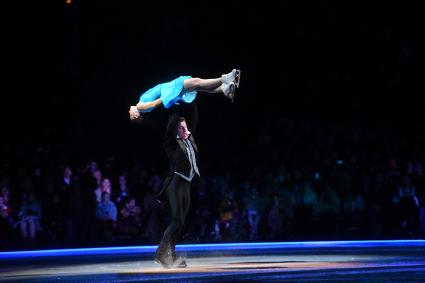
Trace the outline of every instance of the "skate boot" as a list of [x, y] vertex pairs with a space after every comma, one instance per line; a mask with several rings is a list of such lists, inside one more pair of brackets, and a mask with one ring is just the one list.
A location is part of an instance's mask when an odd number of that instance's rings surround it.
[[173, 268], [185, 268], [187, 267], [186, 260], [185, 258], [180, 256], [176, 256], [174, 259], [173, 264]]
[[221, 79], [222, 81], [222, 83], [229, 84], [232, 82], [234, 82], [236, 87], [239, 88], [241, 72], [241, 70], [237, 69], [233, 69], [230, 73], [226, 74], [223, 74]]
[[187, 267], [186, 260], [185, 258], [181, 256], [177, 256], [176, 253], [175, 249], [175, 245], [172, 245], [171, 251], [171, 255], [173, 262], [172, 267], [175, 268], [185, 268]]
[[173, 267], [174, 259], [173, 259], [171, 247], [169, 245], [165, 245], [165, 247], [160, 245], [157, 249], [155, 253], [155, 256], [154, 261], [162, 266], [162, 267], [167, 268], [171, 268]]
[[221, 85], [221, 89], [224, 95], [228, 98], [233, 102], [234, 101], [235, 91], [236, 86], [234, 82], [232, 82], [228, 84], [224, 83]]

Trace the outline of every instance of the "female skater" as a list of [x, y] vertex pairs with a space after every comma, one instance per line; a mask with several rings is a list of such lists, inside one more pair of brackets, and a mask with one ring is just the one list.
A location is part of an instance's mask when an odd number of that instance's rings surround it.
[[230, 73], [224, 74], [219, 78], [209, 79], [194, 78], [190, 76], [181, 76], [171, 81], [159, 84], [149, 89], [140, 96], [139, 102], [134, 106], [130, 106], [129, 113], [131, 121], [138, 123], [142, 122], [142, 117], [141, 113], [151, 112], [154, 109], [162, 105], [167, 109], [173, 105], [182, 101], [186, 103], [191, 103], [196, 98], [197, 92], [216, 93], [221, 92], [233, 102], [236, 87], [239, 87], [240, 77], [241, 71], [237, 69], [233, 69]]

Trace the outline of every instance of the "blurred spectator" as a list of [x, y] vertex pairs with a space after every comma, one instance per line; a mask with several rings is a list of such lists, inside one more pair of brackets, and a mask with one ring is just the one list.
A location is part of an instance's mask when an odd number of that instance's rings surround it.
[[261, 211], [261, 202], [257, 187], [256, 189], [250, 182], [246, 182], [245, 187], [245, 195], [244, 204], [248, 222], [249, 226], [249, 240], [253, 241], [257, 240], [258, 236], [258, 226], [260, 221]]
[[318, 202], [316, 206], [316, 212], [318, 217], [316, 224], [317, 234], [320, 239], [326, 238], [333, 239], [338, 236], [338, 220], [340, 213], [341, 202], [339, 197], [331, 185], [327, 184], [324, 188], [319, 194]]
[[28, 238], [31, 240], [35, 240], [37, 236], [37, 231], [40, 231], [42, 229], [41, 224], [41, 216], [42, 210], [40, 202], [36, 200], [34, 192], [28, 192], [24, 200], [22, 205], [20, 207], [18, 214], [18, 221], [14, 224], [19, 227], [20, 231], [20, 235], [23, 240], [27, 240]]
[[124, 200], [125, 205], [121, 208], [118, 220], [118, 229], [120, 233], [125, 234], [138, 234], [141, 230], [141, 208], [136, 205], [136, 200], [134, 197], [130, 197]]
[[282, 238], [282, 216], [281, 216], [279, 200], [277, 196], [273, 196], [273, 205], [269, 211], [267, 220], [268, 222], [268, 227], [270, 232], [269, 239], [273, 241], [276, 240], [280, 239], [281, 236]]
[[13, 227], [13, 223], [12, 210], [7, 204], [4, 197], [0, 194], [0, 247], [6, 244], [8, 244], [11, 239], [12, 235]]
[[397, 224], [400, 231], [405, 235], [413, 235], [418, 232], [419, 216], [419, 200], [416, 194], [416, 188], [413, 186], [411, 178], [406, 174], [401, 180], [400, 184], [396, 193], [394, 196], [393, 201], [399, 213], [399, 219]]
[[96, 208], [97, 230], [100, 234], [102, 236], [106, 238], [110, 239], [116, 227], [117, 215], [117, 210], [116, 206], [110, 199], [110, 194], [104, 190], [102, 193], [102, 200], [98, 203]]
[[419, 231], [422, 236], [425, 236], [425, 181], [423, 165], [421, 162], [417, 162], [414, 166], [412, 177], [412, 182], [416, 189], [416, 193], [419, 205]]
[[76, 184], [71, 167], [65, 166], [62, 172], [62, 176], [60, 177], [58, 187], [60, 196], [60, 200], [63, 207], [63, 212], [65, 228], [65, 241], [69, 244], [73, 243], [77, 237], [79, 226], [78, 228], [79, 208], [81, 204], [81, 199], [79, 194], [77, 194], [76, 188]]
[[[100, 176], [95, 176], [100, 174], [95, 173], [98, 171], [100, 172], [97, 161], [93, 160], [89, 161], [82, 170], [81, 179], [82, 186], [91, 190], [93, 190], [98, 187], [98, 183], [99, 184], [102, 177]], [[100, 201], [100, 197], [99, 195], [99, 199]]]
[[97, 169], [96, 171], [95, 169], [94, 175], [93, 175], [95, 179], [95, 187], [93, 188], [95, 196], [96, 202], [97, 203], [99, 203], [101, 201], [102, 189], [102, 183], [103, 175], [101, 171]]
[[116, 200], [116, 204], [119, 210], [124, 205], [124, 201], [131, 196], [131, 194], [127, 184], [127, 178], [125, 174], [121, 174], [119, 177], [119, 190], [117, 194]]
[[200, 178], [194, 191], [193, 210], [196, 212], [190, 215], [195, 228], [193, 232], [195, 236], [197, 241], [203, 241], [208, 240], [209, 234], [212, 228], [212, 224], [213, 220], [211, 208], [211, 201], [210, 196], [208, 192], [208, 184], [206, 178]]
[[104, 178], [101, 183], [101, 189], [102, 193], [105, 192], [107, 192], [111, 197], [113, 193], [112, 190], [112, 184], [109, 178]]
[[153, 175], [148, 181], [147, 190], [143, 196], [142, 208], [143, 212], [142, 219], [142, 224], [144, 228], [143, 237], [150, 242], [156, 242], [161, 234], [159, 229], [161, 224], [160, 213], [161, 206], [158, 200], [158, 194], [160, 191], [162, 184], [161, 178], [157, 175]]
[[343, 223], [348, 236], [354, 238], [358, 237], [362, 237], [364, 232], [363, 230], [366, 219], [365, 210], [365, 203], [362, 195], [354, 190], [349, 192], [344, 200], [344, 203], [342, 208], [343, 216]]
[[43, 210], [43, 221], [47, 236], [50, 243], [57, 243], [64, 240], [65, 236], [65, 232], [66, 226], [65, 228], [64, 208], [61, 202], [59, 193], [57, 191], [53, 191], [49, 197], [45, 207]]
[[224, 191], [221, 199], [218, 204], [218, 219], [216, 220], [215, 227], [216, 240], [228, 241], [232, 240], [232, 234], [234, 221], [233, 216], [234, 218], [234, 212], [235, 208], [234, 203], [234, 192], [228, 188], [228, 191]]

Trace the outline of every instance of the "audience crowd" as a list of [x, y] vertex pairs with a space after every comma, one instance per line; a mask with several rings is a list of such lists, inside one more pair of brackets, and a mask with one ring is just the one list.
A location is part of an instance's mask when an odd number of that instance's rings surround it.
[[[226, 141], [226, 145], [219, 142], [200, 143], [202, 163], [201, 177], [192, 186], [191, 206], [182, 241], [189, 243], [267, 241], [417, 238], [425, 237], [425, 178], [424, 174], [425, 154], [422, 140], [413, 134], [392, 131], [389, 127], [373, 126], [367, 127], [283, 118], [272, 120], [251, 133], [251, 142]], [[167, 173], [167, 164], [151, 167], [142, 157], [131, 159], [107, 155], [75, 161], [71, 153], [76, 150], [47, 143], [22, 152], [20, 147], [3, 146], [0, 173], [0, 250], [15, 250], [33, 248], [81, 247], [106, 245], [157, 244], [168, 220], [167, 207], [156, 200]]]

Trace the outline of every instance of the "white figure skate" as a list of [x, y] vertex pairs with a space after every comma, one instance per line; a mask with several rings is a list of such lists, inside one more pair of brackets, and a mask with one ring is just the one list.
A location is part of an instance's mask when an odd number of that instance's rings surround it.
[[228, 83], [230, 84], [222, 83], [221, 88], [222, 91], [226, 97], [230, 99], [233, 104], [235, 94], [236, 84], [233, 82]]
[[233, 69], [230, 73], [222, 75], [222, 82], [226, 84], [231, 84], [229, 83], [234, 82], [236, 87], [239, 88], [241, 72], [241, 70], [237, 69]]

